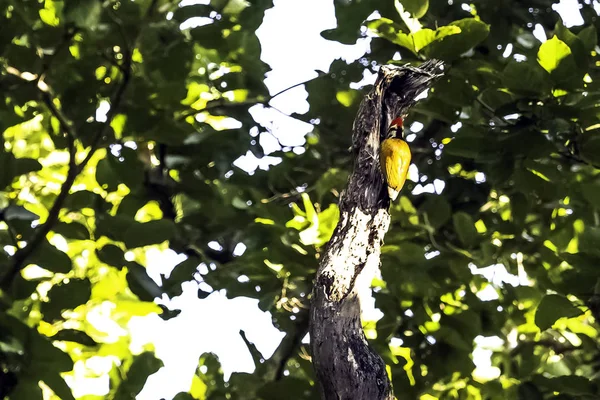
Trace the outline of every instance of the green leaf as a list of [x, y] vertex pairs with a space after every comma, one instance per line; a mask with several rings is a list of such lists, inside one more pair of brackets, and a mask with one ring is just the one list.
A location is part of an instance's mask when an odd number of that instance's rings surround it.
[[54, 335], [50, 337], [51, 340], [60, 341], [66, 341], [78, 343], [90, 347], [99, 345], [86, 333], [82, 331], [74, 329], [63, 329]]
[[416, 54], [416, 52], [412, 38], [408, 35], [402, 32], [402, 28], [398, 24], [387, 18], [381, 18], [377, 20], [371, 21], [366, 24], [367, 28], [379, 36], [393, 43], [406, 48]]
[[315, 189], [319, 200], [322, 200], [325, 195], [333, 189], [336, 189], [339, 193], [347, 182], [348, 178], [348, 173], [346, 170], [342, 170], [335, 168], [331, 168], [324, 173], [319, 179], [316, 184], [316, 188]]
[[477, 159], [479, 155], [482, 150], [482, 142], [481, 138], [477, 137], [463, 136], [458, 136], [449, 143], [444, 147], [444, 154], [462, 157], [467, 158]]
[[584, 198], [591, 206], [596, 208], [600, 208], [600, 184], [594, 183], [581, 183], [580, 188], [581, 192]]
[[257, 395], [262, 399], [267, 400], [284, 400], [289, 399], [290, 393], [294, 393], [294, 399], [314, 399], [318, 398], [315, 392], [315, 387], [310, 385], [310, 384], [307, 380], [289, 376], [286, 376], [277, 381], [269, 382], [264, 385], [257, 391]]
[[119, 386], [114, 397], [114, 400], [129, 400], [136, 397], [144, 386], [148, 377], [158, 371], [163, 366], [163, 362], [157, 358], [156, 358], [154, 354], [149, 352], [146, 352], [134, 357], [133, 363], [127, 372], [126, 377]]
[[37, 288], [42, 280], [40, 279], [26, 280], [28, 279], [23, 278], [21, 274], [18, 274], [15, 278], [11, 286], [10, 293], [13, 298], [19, 300], [25, 299], [30, 297]]
[[192, 280], [194, 275], [197, 271], [200, 263], [200, 259], [195, 257], [189, 257], [189, 258], [180, 263], [174, 268], [169, 277], [163, 284], [166, 293], [172, 298], [182, 294], [182, 290], [181, 283]]
[[495, 110], [507, 104], [513, 103], [517, 98], [515, 94], [506, 89], [489, 88], [485, 90], [480, 94], [479, 99], [487, 106]]
[[551, 327], [558, 319], [563, 317], [570, 318], [583, 314], [582, 310], [574, 306], [565, 296], [554, 294], [544, 296], [536, 309], [535, 318], [535, 323], [541, 330], [545, 330]]
[[547, 377], [540, 375], [534, 375], [532, 381], [539, 387], [545, 388], [551, 392], [555, 392], [565, 394], [569, 394], [577, 396], [583, 396], [590, 398], [584, 395], [587, 395], [595, 398], [597, 393], [596, 385], [589, 379], [583, 376], [574, 376], [576, 375], [553, 377]]
[[[112, 192], [116, 191], [120, 182], [117, 175], [113, 171], [110, 163], [108, 158], [102, 158], [98, 163], [96, 167], [96, 180], [100, 186], [108, 192]], [[111, 157], [108, 154], [107, 157]]]
[[177, 22], [182, 23], [191, 18], [198, 17], [209, 17], [210, 13], [215, 11], [214, 7], [209, 5], [201, 4], [195, 4], [187, 6], [178, 7], [173, 14], [173, 19]]
[[42, 169], [42, 165], [37, 160], [28, 158], [15, 158], [13, 164], [14, 172], [15, 176], [23, 175], [32, 172], [39, 171]]
[[67, 223], [63, 222], [59, 222], [54, 226], [52, 230], [57, 233], [68, 239], [81, 240], [90, 240], [90, 235], [88, 229], [83, 225], [79, 223], [75, 222]]
[[424, 48], [437, 41], [441, 41], [448, 36], [460, 34], [462, 30], [458, 27], [449, 25], [450, 26], [444, 26], [439, 28], [434, 31], [430, 29], [425, 28], [418, 31], [409, 35], [412, 40], [413, 45], [416, 52], [418, 52]]
[[124, 242], [128, 248], [135, 248], [154, 244], [158, 244], [171, 239], [176, 235], [176, 228], [173, 221], [164, 219], [141, 223], [132, 223], [124, 233]]
[[114, 267], [118, 269], [122, 269], [126, 262], [124, 256], [124, 251], [119, 247], [115, 245], [111, 244], [107, 244], [100, 249], [96, 251], [98, 257], [102, 262], [106, 264]]
[[61, 318], [62, 311], [69, 309], [74, 309], [78, 306], [87, 302], [91, 295], [91, 282], [87, 279], [72, 279], [66, 283], [55, 284], [48, 293], [49, 302], [42, 304], [41, 311], [44, 315], [46, 321], [52, 322]]
[[587, 252], [595, 255], [600, 257], [600, 245], [599, 247], [600, 239], [600, 228], [589, 225], [586, 225], [582, 233], [578, 236], [579, 242], [579, 252]]
[[510, 197], [511, 210], [511, 215], [513, 222], [517, 225], [522, 225], [525, 221], [527, 214], [529, 210], [529, 203], [527, 197], [523, 193], [517, 192]]
[[577, 65], [573, 54], [570, 47], [556, 36], [555, 36], [542, 44], [538, 52], [538, 62], [546, 71], [550, 73], [554, 81], [560, 84], [563, 84], [573, 80], [578, 81], [577, 77], [580, 75], [577, 70]]
[[3, 171], [0, 175], [0, 189], [4, 188], [12, 182], [15, 177], [32, 172], [41, 170], [42, 166], [37, 160], [28, 158], [16, 158], [11, 152], [7, 152], [0, 148], [0, 171]]
[[46, 370], [44, 371], [40, 371], [40, 376], [46, 385], [48, 385], [61, 400], [75, 400], [75, 399], [70, 388], [65, 381], [58, 372], [50, 370]]
[[11, 183], [14, 177], [13, 171], [13, 167], [14, 157], [12, 153], [4, 151], [4, 149], [0, 149], [0, 168], [3, 172], [0, 175], [0, 189], [4, 190], [3, 189]]
[[406, 11], [413, 15], [416, 18], [422, 18], [426, 13], [429, 7], [429, 0], [401, 0], [402, 5]]
[[452, 215], [454, 227], [461, 241], [465, 246], [470, 247], [476, 244], [478, 237], [478, 233], [474, 225], [473, 220], [470, 215], [464, 212], [458, 212]]
[[423, 205], [419, 208], [419, 212], [426, 215], [430, 226], [436, 229], [440, 227], [446, 223], [451, 217], [451, 208], [449, 204], [445, 198], [441, 196], [429, 195]]
[[100, 185], [110, 192], [115, 191], [121, 182], [131, 189], [134, 189], [144, 184], [145, 180], [144, 172], [146, 167], [138, 158], [137, 151], [124, 146], [119, 149], [119, 156], [115, 156], [111, 153], [108, 153], [105, 158], [99, 161], [96, 171], [96, 179]]
[[84, 190], [79, 190], [81, 191], [74, 192], [70, 194], [65, 201], [64, 208], [71, 210], [79, 210], [87, 208], [95, 209], [104, 204], [104, 200], [99, 194]]
[[149, 277], [145, 268], [139, 264], [134, 262], [129, 262], [127, 265], [128, 271], [126, 277], [129, 286], [132, 292], [142, 301], [153, 302], [156, 297], [161, 297], [163, 292], [153, 279]]
[[450, 61], [457, 59], [462, 55], [485, 40], [489, 34], [490, 26], [474, 18], [466, 18], [460, 20], [451, 22], [450, 24], [444, 27], [438, 28], [438, 31], [443, 28], [448, 32], [433, 43], [428, 47], [425, 53], [428, 57], [432, 57], [439, 58], [443, 60]]
[[131, 218], [119, 215], [113, 216], [106, 214], [98, 214], [96, 222], [96, 237], [99, 238], [105, 236], [114, 241], [124, 241], [125, 232], [134, 224], [141, 224]]
[[10, 400], [43, 400], [42, 391], [38, 383], [39, 379], [25, 377], [24, 379], [20, 379], [16, 387], [10, 394]]
[[195, 398], [190, 394], [186, 392], [179, 392], [181, 393], [177, 393], [173, 399], [174, 400], [195, 400]]
[[531, 94], [538, 94], [547, 93], [550, 89], [550, 81], [547, 72], [537, 64], [532, 64], [525, 62], [510, 61], [503, 71], [503, 82], [507, 88], [516, 93]]
[[408, 242], [403, 242], [396, 245], [384, 245], [382, 248], [382, 254], [386, 256], [386, 257], [393, 256], [395, 260], [397, 260], [404, 264], [419, 263], [425, 260], [424, 256], [425, 252], [423, 247], [414, 243]]
[[28, 221], [34, 221], [39, 219], [39, 216], [31, 212], [25, 208], [21, 206], [15, 205], [9, 205], [9, 206], [0, 211], [0, 215], [2, 216], [5, 221], [19, 220]]
[[589, 52], [593, 51], [597, 44], [597, 31], [595, 25], [589, 25], [579, 32], [578, 37], [583, 44], [585, 51]]
[[543, 400], [544, 398], [543, 394], [540, 391], [532, 382], [526, 382], [518, 386], [518, 400]]
[[459, 350], [468, 351], [468, 352], [472, 351], [472, 346], [463, 335], [462, 335], [456, 330], [450, 327], [442, 326], [436, 333], [437, 340], [443, 341]]
[[54, 373], [67, 372], [73, 370], [73, 362], [70, 356], [53, 345], [48, 338], [41, 335], [35, 331], [31, 330], [30, 333], [30, 345], [31, 365], [34, 369], [33, 373], [37, 373], [42, 375], [42, 379], [44, 379], [43, 375], [47, 372]]
[[71, 22], [81, 28], [92, 30], [95, 30], [99, 22], [102, 11], [102, 0], [65, 0], [65, 4], [63, 10], [64, 18], [66, 22]]
[[475, 98], [475, 91], [471, 85], [461, 78], [455, 77], [447, 77], [449, 78], [442, 79], [435, 85], [432, 91], [436, 96], [448, 104], [466, 106], [471, 104]]
[[72, 268], [72, 262], [68, 255], [59, 250], [48, 242], [44, 240], [29, 259], [29, 263], [36, 264], [43, 268], [56, 273], [68, 273]]
[[581, 158], [590, 163], [595, 165], [600, 166], [600, 132], [596, 131], [585, 133], [580, 136], [579, 149], [580, 154]]
[[319, 236], [317, 242], [317, 246], [320, 246], [328, 242], [332, 235], [335, 228], [336, 228], [340, 216], [339, 207], [335, 204], [330, 204], [328, 208], [318, 214], [319, 226]]

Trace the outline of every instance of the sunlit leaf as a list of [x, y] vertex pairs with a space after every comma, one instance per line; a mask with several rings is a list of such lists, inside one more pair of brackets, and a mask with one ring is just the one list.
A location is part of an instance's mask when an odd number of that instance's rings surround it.
[[545, 42], [540, 48], [538, 55], [538, 60], [540, 64], [546, 71], [551, 72], [558, 67], [560, 61], [566, 57], [571, 54], [569, 47], [557, 37], [555, 35], [553, 38]]

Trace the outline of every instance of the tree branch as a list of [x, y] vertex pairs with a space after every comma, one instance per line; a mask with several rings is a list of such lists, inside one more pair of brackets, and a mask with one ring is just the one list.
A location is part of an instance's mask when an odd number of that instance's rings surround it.
[[389, 199], [379, 164], [379, 147], [392, 120], [398, 116], [405, 114], [414, 103], [417, 95], [428, 87], [440, 76], [438, 72], [442, 62], [431, 60], [416, 68], [408, 65], [402, 67], [382, 66], [377, 80], [370, 93], [363, 99], [353, 126], [353, 149], [355, 156], [354, 170], [349, 180], [347, 190], [340, 197], [340, 219], [319, 266], [314, 285], [310, 315], [310, 332], [313, 363], [323, 399], [328, 400], [351, 399], [390, 400], [394, 398], [384, 362], [370, 347], [362, 329], [360, 314], [360, 293], [368, 289], [373, 276], [380, 263], [381, 247], [390, 222]]

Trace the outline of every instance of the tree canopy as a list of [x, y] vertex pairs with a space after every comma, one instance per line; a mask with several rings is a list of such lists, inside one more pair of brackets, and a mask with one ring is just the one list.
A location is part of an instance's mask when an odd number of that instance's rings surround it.
[[[412, 110], [406, 122], [414, 166], [399, 200], [391, 206], [392, 222], [382, 250], [381, 275], [372, 282], [375, 305], [384, 315], [377, 321], [362, 321], [369, 341], [384, 360], [398, 399], [591, 399], [600, 397], [597, 316], [600, 311], [600, 125], [600, 50], [597, 45], [600, 3], [595, 0], [578, 1], [583, 24], [566, 28], [552, 1], [334, 0], [338, 27], [322, 32], [324, 39], [349, 44], [370, 36], [370, 51], [353, 64], [338, 60], [305, 85], [309, 110], [290, 115], [313, 126], [300, 151], [284, 146], [269, 155], [282, 158], [279, 164], [249, 173], [233, 164], [249, 150], [257, 159], [266, 156], [257, 138], [270, 129], [256, 122], [248, 110], [255, 105], [271, 107], [260, 43], [255, 33], [272, 1], [215, 0], [203, 5], [175, 0], [4, 0], [0, 6], [0, 224], [0, 397], [12, 400], [52, 398], [72, 399], [77, 376], [108, 376], [108, 395], [81, 394], [78, 398], [132, 399], [162, 364], [150, 348], [133, 355], [126, 325], [132, 317], [159, 313], [163, 319], [177, 318], [177, 311], [155, 304], [154, 298], [181, 296], [183, 281], [200, 280], [232, 297], [255, 297], [286, 337], [268, 360], [245, 338], [257, 368], [253, 374], [234, 373], [226, 383], [217, 356], [203, 354], [189, 390], [176, 399], [318, 399], [308, 346], [301, 341], [306, 334], [309, 297], [316, 268], [339, 217], [338, 201], [354, 161], [350, 149], [353, 118], [368, 87], [356, 87], [366, 71], [374, 73], [384, 64], [419, 64], [430, 57], [445, 61], [445, 74]], [[187, 258], [158, 284], [146, 273], [147, 248], [171, 249]], [[122, 332], [115, 337], [97, 322], [106, 317]], [[476, 366], [474, 353], [490, 353], [490, 366]], [[98, 373], [91, 366], [98, 357], [109, 361], [110, 367]], [[197, 16], [202, 22], [182, 29], [180, 24]], [[242, 242], [246, 250], [241, 256], [233, 251]]]

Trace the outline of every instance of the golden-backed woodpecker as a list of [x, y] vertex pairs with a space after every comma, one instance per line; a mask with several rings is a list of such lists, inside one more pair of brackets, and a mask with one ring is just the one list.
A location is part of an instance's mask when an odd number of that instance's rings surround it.
[[403, 117], [398, 117], [392, 121], [387, 133], [385, 140], [381, 143], [380, 156], [380, 163], [383, 175], [388, 186], [388, 195], [393, 202], [397, 197], [405, 182], [407, 175], [411, 159], [411, 153], [408, 145], [403, 139]]

